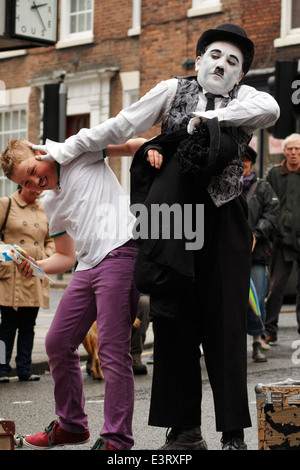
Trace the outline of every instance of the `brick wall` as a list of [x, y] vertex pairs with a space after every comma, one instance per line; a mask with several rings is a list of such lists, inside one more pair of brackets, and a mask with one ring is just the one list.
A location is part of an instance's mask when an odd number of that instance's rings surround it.
[[[95, 20], [94, 24], [95, 42], [91, 44], [59, 50], [53, 47], [31, 49], [26, 56], [0, 61], [0, 78], [4, 80], [7, 88], [15, 88], [25, 86], [33, 79], [52, 75], [53, 70], [65, 69], [70, 74], [87, 70], [109, 66], [119, 67], [119, 72], [140, 70], [140, 91], [142, 95], [159, 81], [178, 75], [194, 74], [194, 70], [186, 71], [182, 66], [183, 59], [194, 58], [196, 42], [203, 31], [225, 22], [236, 22], [245, 27], [249, 36], [256, 43], [256, 55], [253, 68], [274, 67], [275, 59], [299, 56], [300, 47], [296, 46], [274, 50], [273, 41], [280, 33], [280, 0], [254, 0], [250, 2], [245, 0], [222, 0], [222, 12], [203, 16], [188, 18], [187, 11], [192, 5], [192, 0], [142, 0], [142, 30], [139, 36], [129, 37], [127, 33], [131, 26], [132, 4], [131, 0], [111, 0], [107, 2], [95, 1]], [[37, 141], [40, 131], [39, 90], [33, 87], [29, 104], [29, 139]], [[118, 73], [111, 81], [111, 116], [116, 115], [122, 107], [122, 89]], [[159, 132], [159, 128], [148, 131], [144, 136], [149, 137]], [[116, 160], [116, 173], [120, 170]]]

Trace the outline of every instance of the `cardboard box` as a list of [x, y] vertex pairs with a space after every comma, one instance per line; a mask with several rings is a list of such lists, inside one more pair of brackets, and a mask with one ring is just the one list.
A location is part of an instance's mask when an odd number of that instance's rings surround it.
[[300, 381], [296, 381], [289, 379], [285, 381], [267, 385], [259, 384], [255, 387], [258, 423], [258, 444], [259, 450], [300, 450]]
[[14, 421], [2, 419], [0, 417], [0, 450], [14, 450], [14, 443], [15, 425]]

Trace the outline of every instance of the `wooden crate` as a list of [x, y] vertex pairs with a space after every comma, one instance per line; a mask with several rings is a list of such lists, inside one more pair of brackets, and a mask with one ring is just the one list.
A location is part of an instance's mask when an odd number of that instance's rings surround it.
[[0, 417], [0, 450], [14, 450], [14, 443], [15, 425], [14, 421], [2, 419]]
[[300, 450], [300, 381], [296, 381], [289, 379], [285, 381], [267, 385], [259, 384], [255, 387], [258, 423], [258, 444], [259, 450]]

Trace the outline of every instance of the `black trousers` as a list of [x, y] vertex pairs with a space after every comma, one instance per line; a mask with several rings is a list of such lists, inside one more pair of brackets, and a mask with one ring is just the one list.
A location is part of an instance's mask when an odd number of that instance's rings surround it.
[[8, 376], [12, 368], [11, 368], [10, 364], [15, 338], [18, 330], [17, 341], [17, 355], [15, 359], [16, 363], [17, 373], [19, 377], [27, 375], [31, 372], [31, 361], [34, 338], [34, 330], [36, 318], [40, 307], [19, 307], [17, 311], [12, 308], [12, 307], [0, 306], [1, 317], [0, 330], [0, 340], [4, 342], [6, 353], [6, 364], [0, 364], [0, 376]]
[[[208, 373], [214, 399], [217, 431], [230, 431], [251, 426], [248, 404], [247, 385], [247, 345], [246, 322], [248, 308], [252, 237], [247, 221], [247, 205], [243, 195], [217, 209], [207, 195], [205, 199], [204, 231], [205, 235], [204, 245], [202, 249], [194, 253], [197, 276], [196, 283], [188, 289], [177, 289], [172, 296], [151, 297], [150, 310], [153, 321], [154, 337], [154, 362], [153, 381], [149, 420], [149, 425], [165, 427], [183, 427], [201, 424], [201, 375], [199, 346], [202, 343]], [[173, 310], [173, 319], [168, 319], [165, 314], [169, 309]]]
[[141, 322], [138, 328], [132, 327], [131, 346], [131, 355], [133, 359], [141, 360], [141, 355], [143, 351], [146, 334], [149, 324], [149, 317], [150, 303], [149, 296], [141, 294], [139, 299], [137, 317]]
[[[292, 261], [285, 261], [283, 251], [281, 247], [275, 244], [273, 249], [271, 267], [271, 279], [269, 292], [266, 304], [266, 312], [265, 329], [268, 334], [273, 337], [277, 337], [279, 315], [283, 302], [285, 290], [290, 274], [291, 274], [294, 262]], [[297, 283], [296, 288], [297, 292], [296, 301], [296, 316], [298, 327], [298, 331], [300, 334], [300, 261], [297, 261]]]

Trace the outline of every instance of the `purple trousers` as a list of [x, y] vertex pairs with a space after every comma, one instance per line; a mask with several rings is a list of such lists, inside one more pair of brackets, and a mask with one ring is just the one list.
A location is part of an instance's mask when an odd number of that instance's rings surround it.
[[132, 240], [110, 253], [98, 266], [89, 270], [76, 272], [62, 298], [46, 338], [46, 348], [51, 372], [54, 382], [54, 392], [57, 413], [62, 429], [79, 434], [88, 430], [88, 419], [84, 410], [85, 402], [81, 368], [77, 349], [84, 339], [92, 323], [97, 320], [99, 358], [105, 379], [104, 422], [100, 434], [118, 449], [127, 450], [133, 446], [132, 423], [134, 400], [134, 382], [130, 352], [132, 322], [136, 316], [138, 301], [138, 293], [134, 284], [133, 271], [138, 249]]

